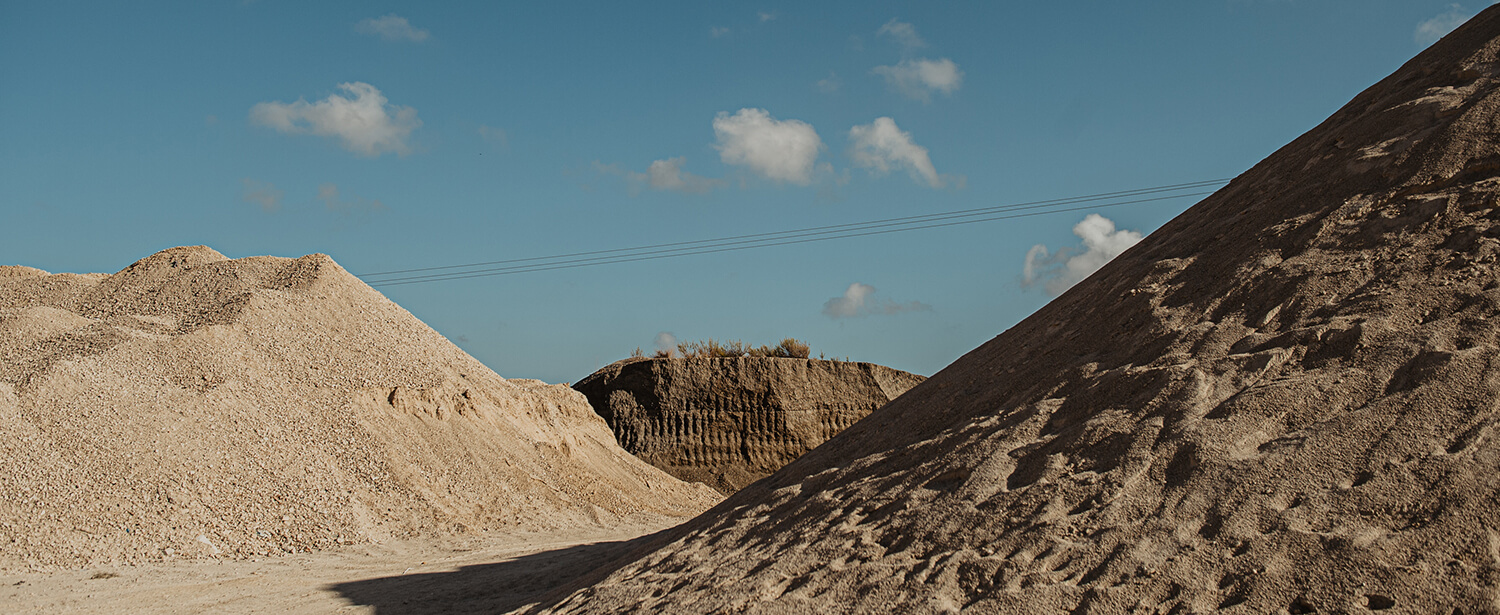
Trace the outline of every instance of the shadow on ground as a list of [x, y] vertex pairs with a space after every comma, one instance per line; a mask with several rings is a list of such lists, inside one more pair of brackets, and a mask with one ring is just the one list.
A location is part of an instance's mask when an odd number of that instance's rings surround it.
[[548, 594], [588, 577], [605, 574], [618, 567], [652, 535], [628, 541], [591, 543], [536, 553], [494, 563], [468, 566], [449, 572], [411, 574], [334, 584], [326, 587], [356, 605], [374, 606], [377, 615], [413, 615], [447, 613], [504, 613], [544, 599]]

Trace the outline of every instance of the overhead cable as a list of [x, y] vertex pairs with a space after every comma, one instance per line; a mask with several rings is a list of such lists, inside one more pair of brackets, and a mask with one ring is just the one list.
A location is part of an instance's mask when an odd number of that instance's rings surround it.
[[[1104, 207], [1109, 207], [1208, 195], [1213, 191], [1191, 191], [1223, 184], [1228, 180], [1218, 179], [980, 208], [734, 236], [711, 239], [665, 243], [633, 247], [442, 266], [407, 269], [363, 274], [359, 276], [373, 286], [392, 286], [563, 269], [789, 245], [969, 224]], [[1129, 198], [1154, 194], [1150, 198]], [[1063, 206], [1092, 203], [1076, 207]]]

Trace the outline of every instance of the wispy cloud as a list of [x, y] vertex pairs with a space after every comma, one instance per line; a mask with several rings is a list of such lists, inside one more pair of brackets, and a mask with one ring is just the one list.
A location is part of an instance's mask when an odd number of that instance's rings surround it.
[[597, 173], [622, 177], [627, 181], [632, 194], [637, 194], [644, 189], [660, 191], [672, 191], [690, 194], [704, 194], [729, 184], [726, 180], [695, 175], [681, 169], [686, 162], [685, 156], [653, 161], [644, 173], [628, 170], [617, 164], [606, 164], [596, 161], [592, 164]]
[[430, 36], [427, 30], [413, 27], [406, 18], [393, 13], [377, 18], [368, 18], [355, 23], [355, 30], [363, 34], [375, 35], [387, 41], [401, 41], [420, 42], [425, 40]]
[[1445, 12], [1419, 23], [1414, 31], [1414, 41], [1423, 46], [1432, 44], [1458, 27], [1471, 18], [1472, 14], [1468, 12], [1459, 4], [1451, 4]]
[[662, 331], [655, 336], [653, 344], [654, 348], [657, 352], [666, 353], [670, 355], [677, 353], [679, 341], [673, 333], [666, 331]]
[[874, 175], [884, 175], [894, 167], [904, 168], [914, 180], [934, 188], [943, 188], [946, 184], [945, 179], [938, 174], [930, 160], [927, 149], [914, 143], [910, 134], [901, 130], [890, 117], [879, 117], [872, 124], [855, 126], [850, 129], [849, 138], [851, 143], [849, 155], [857, 165], [869, 169]]
[[1028, 287], [1042, 281], [1047, 292], [1052, 295], [1059, 295], [1078, 282], [1083, 280], [1142, 239], [1142, 233], [1128, 230], [1116, 230], [1114, 222], [1098, 214], [1089, 214], [1080, 222], [1075, 225], [1071, 231], [1083, 241], [1082, 248], [1062, 248], [1051, 254], [1043, 244], [1036, 244], [1027, 252], [1023, 268], [1022, 285]]
[[883, 76], [889, 86], [911, 98], [925, 102], [930, 101], [932, 92], [939, 92], [949, 95], [958, 90], [965, 75], [954, 62], [947, 58], [932, 60], [923, 58], [914, 60], [904, 60], [893, 66], [878, 66], [873, 69], [873, 73]]
[[718, 26], [709, 28], [710, 35], [714, 38], [720, 38], [729, 35], [731, 32], [730, 28], [726, 27], [716, 27]]
[[774, 20], [779, 17], [778, 13], [774, 11], [762, 11], [758, 13], [758, 18], [762, 23]]
[[666, 190], [702, 194], [726, 184], [725, 180], [699, 176], [682, 170], [682, 166], [686, 160], [684, 156], [653, 161], [645, 174], [650, 187], [659, 190]]
[[503, 129], [481, 124], [477, 129], [477, 133], [483, 141], [505, 147], [508, 143], [508, 133]]
[[818, 90], [825, 93], [832, 93], [836, 92], [842, 87], [842, 83], [835, 72], [830, 71], [829, 76], [814, 83], [814, 87]]
[[686, 157], [675, 157], [666, 159], [653, 161], [649, 166], [646, 173], [630, 173], [629, 178], [634, 182], [645, 185], [654, 190], [672, 191], [695, 194], [703, 194], [727, 184], [725, 180], [699, 176], [682, 170]]
[[832, 319], [854, 318], [875, 315], [891, 315], [919, 311], [930, 311], [933, 307], [918, 301], [899, 303], [888, 300], [881, 302], [871, 298], [877, 289], [871, 285], [855, 282], [848, 287], [842, 295], [831, 298], [823, 305], [822, 313]]
[[328, 211], [347, 216], [360, 216], [378, 213], [388, 210], [387, 206], [377, 199], [368, 200], [355, 196], [344, 198], [335, 183], [324, 183], [319, 186], [317, 199], [324, 203], [325, 207]]
[[338, 138], [347, 150], [361, 155], [374, 157], [390, 151], [403, 156], [411, 151], [407, 141], [412, 131], [423, 124], [412, 107], [389, 105], [380, 90], [367, 83], [351, 82], [337, 86], [353, 99], [336, 94], [311, 104], [301, 99], [291, 103], [265, 102], [257, 104], [250, 109], [250, 121], [289, 134], [309, 134]]
[[884, 36], [893, 39], [907, 51], [925, 47], [926, 43], [917, 33], [913, 25], [894, 18], [877, 30], [877, 36]]
[[241, 199], [247, 202], [257, 204], [264, 213], [274, 213], [280, 210], [284, 192], [269, 182], [262, 182], [248, 178], [242, 178], [243, 189]]
[[812, 182], [816, 160], [823, 145], [812, 125], [798, 120], [776, 120], [765, 109], [743, 108], [733, 115], [723, 112], [718, 113], [712, 124], [717, 138], [716, 147], [723, 163], [743, 166], [772, 181], [808, 185]]

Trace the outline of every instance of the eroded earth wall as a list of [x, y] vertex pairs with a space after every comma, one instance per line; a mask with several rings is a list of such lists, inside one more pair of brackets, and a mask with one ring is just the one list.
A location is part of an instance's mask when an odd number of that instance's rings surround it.
[[869, 363], [790, 358], [740, 357], [730, 358], [629, 359], [611, 364], [574, 385], [611, 427], [622, 448], [683, 480], [702, 482], [729, 494], [789, 463], [925, 379], [921, 376]]

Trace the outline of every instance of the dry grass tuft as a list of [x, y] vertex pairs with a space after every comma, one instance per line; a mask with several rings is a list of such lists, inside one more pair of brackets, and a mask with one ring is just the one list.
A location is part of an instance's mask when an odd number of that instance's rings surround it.
[[[810, 358], [810, 348], [807, 343], [795, 338], [787, 337], [774, 346], [763, 345], [755, 348], [737, 340], [717, 340], [710, 338], [704, 340], [679, 343], [675, 349], [656, 350], [652, 358], [723, 358], [746, 357]], [[638, 348], [632, 357], [642, 356]]]

